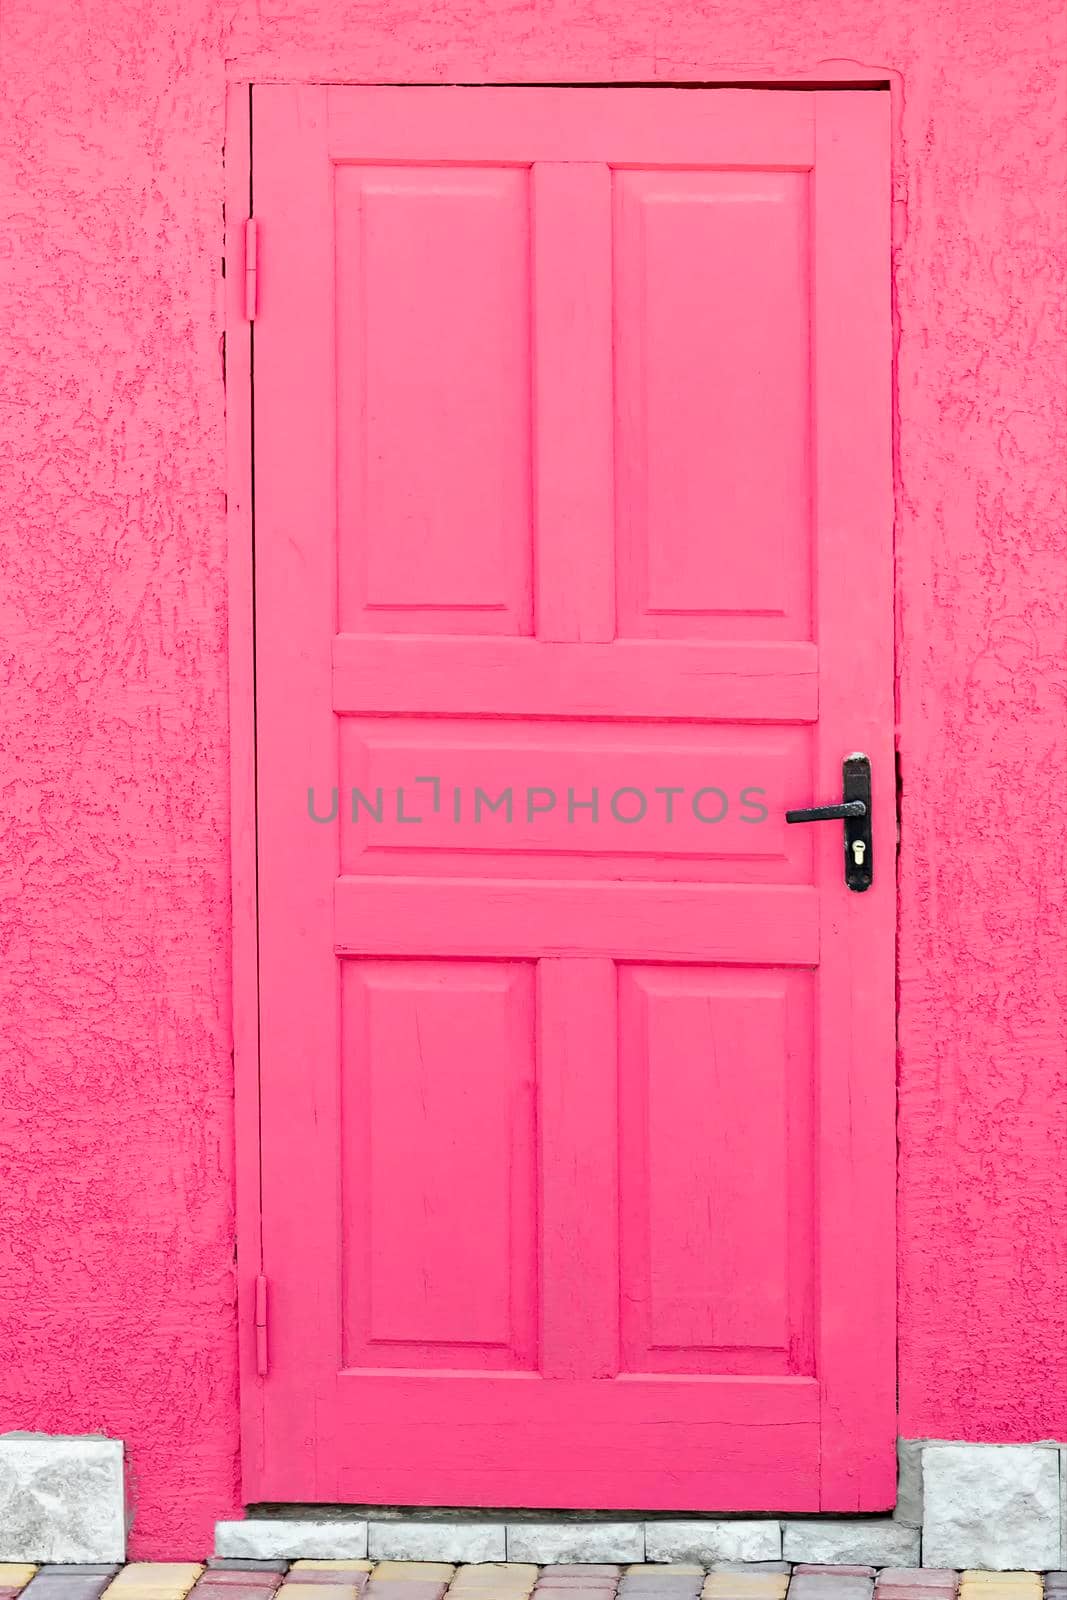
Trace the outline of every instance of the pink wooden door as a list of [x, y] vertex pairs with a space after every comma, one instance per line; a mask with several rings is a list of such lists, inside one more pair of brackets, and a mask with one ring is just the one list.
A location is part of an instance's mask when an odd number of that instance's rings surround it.
[[[268, 1372], [257, 1377], [246, 1338], [246, 1500], [742, 1510], [886, 1507], [893, 1499], [893, 950], [895, 830], [892, 734], [887, 96], [882, 93], [274, 86], [253, 93], [253, 203], [260, 248], [254, 363], [263, 1255], [269, 1309]], [[840, 799], [842, 757], [857, 749], [873, 759], [875, 885], [864, 895], [844, 887], [841, 824], [786, 828], [784, 809]]]

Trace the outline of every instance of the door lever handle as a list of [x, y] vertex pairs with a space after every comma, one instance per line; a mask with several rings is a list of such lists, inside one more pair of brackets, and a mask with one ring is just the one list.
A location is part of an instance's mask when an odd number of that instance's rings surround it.
[[844, 872], [846, 885], [850, 890], [861, 892], [869, 888], [873, 880], [871, 816], [871, 775], [869, 758], [860, 752], [844, 758], [842, 772], [842, 801], [837, 804], [790, 810], [784, 816], [789, 824], [836, 820], [844, 821]]
[[786, 811], [786, 823], [800, 823], [827, 820], [840, 820], [851, 817], [866, 816], [867, 807], [863, 801], [855, 800], [818, 807]]

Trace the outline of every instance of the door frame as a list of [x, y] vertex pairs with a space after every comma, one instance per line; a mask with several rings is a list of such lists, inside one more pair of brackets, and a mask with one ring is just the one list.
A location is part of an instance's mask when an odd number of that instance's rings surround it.
[[[262, 1462], [264, 1433], [264, 1379], [259, 1370], [264, 1351], [269, 1362], [269, 1333], [257, 1338], [257, 1319], [266, 1309], [260, 1298], [263, 1249], [261, 1218], [258, 877], [256, 767], [255, 568], [253, 412], [254, 324], [246, 317], [246, 219], [253, 213], [252, 100], [255, 83], [300, 82], [279, 67], [278, 73], [257, 71], [255, 77], [233, 76], [226, 84], [224, 156], [224, 241], [220, 315], [225, 412], [232, 943], [231, 1005], [234, 1082], [235, 1189], [235, 1256], [240, 1424], [241, 1504], [249, 1503], [243, 1481], [250, 1466], [254, 1475]], [[635, 88], [752, 88], [783, 91], [811, 89], [884, 91], [889, 97], [891, 184], [902, 110], [901, 77], [895, 70], [832, 60], [795, 73], [716, 77], [648, 82], [532, 84], [528, 87]], [[896, 465], [898, 448], [896, 335], [897, 319], [891, 260], [900, 228], [894, 203], [889, 220], [891, 256], [889, 261], [891, 341], [889, 387], [893, 480], [889, 485], [892, 553], [893, 671], [897, 677], [900, 602], [896, 555], [897, 511]], [[900, 950], [899, 850], [894, 862], [895, 950]], [[899, 1345], [894, 1297], [893, 1382], [899, 1377]], [[899, 753], [901, 742], [899, 716], [893, 731], [894, 750]], [[894, 1015], [894, 1053], [899, 1050], [899, 1011]], [[891, 1244], [896, 1259], [896, 1216], [894, 1207]]]

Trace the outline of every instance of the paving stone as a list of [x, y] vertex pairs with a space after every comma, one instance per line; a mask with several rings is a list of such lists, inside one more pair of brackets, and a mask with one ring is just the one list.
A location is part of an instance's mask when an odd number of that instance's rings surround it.
[[102, 1592], [114, 1582], [113, 1576], [90, 1574], [82, 1575], [72, 1572], [51, 1572], [46, 1568], [41, 1568], [23, 1592], [38, 1595], [44, 1593], [70, 1593], [88, 1586], [98, 1592]]
[[770, 1560], [766, 1561], [741, 1562], [733, 1561], [716, 1561], [711, 1564], [710, 1570], [715, 1573], [730, 1572], [739, 1573], [768, 1573], [789, 1574], [792, 1570], [792, 1564], [783, 1560]]
[[824, 1596], [832, 1600], [871, 1600], [874, 1587], [872, 1579], [860, 1577], [832, 1577], [825, 1575], [793, 1575], [788, 1592], [791, 1600], [821, 1600]]
[[692, 1576], [680, 1575], [676, 1577], [624, 1579], [617, 1590], [619, 1595], [633, 1598], [640, 1597], [674, 1597], [674, 1600], [687, 1600], [688, 1596], [695, 1600], [699, 1596], [702, 1585], [701, 1580]]
[[34, 1575], [37, 1569], [35, 1564], [27, 1562], [6, 1562], [0, 1562], [0, 1587], [18, 1589], [24, 1586]]
[[100, 1576], [79, 1577], [73, 1574], [63, 1574], [48, 1578], [40, 1573], [20, 1592], [25, 1596], [30, 1597], [34, 1600], [94, 1600], [105, 1592], [113, 1582], [111, 1578]]
[[613, 1580], [587, 1580], [575, 1579], [565, 1583], [540, 1585], [532, 1592], [534, 1596], [558, 1597], [558, 1600], [572, 1600], [575, 1594], [595, 1594], [601, 1597], [614, 1597], [618, 1591]]
[[369, 1576], [371, 1565], [368, 1561], [362, 1568], [352, 1565], [326, 1570], [291, 1569], [284, 1580], [286, 1586], [319, 1587], [324, 1586], [331, 1589], [335, 1587], [362, 1580]]
[[784, 1595], [789, 1582], [788, 1575], [768, 1572], [752, 1573], [737, 1571], [724, 1572], [712, 1571], [706, 1578], [704, 1588], [707, 1595], [741, 1593], [754, 1596]]
[[706, 1584], [717, 1588], [740, 1584], [746, 1588], [750, 1587], [755, 1591], [776, 1591], [788, 1582], [789, 1570], [775, 1571], [752, 1570], [734, 1565], [729, 1569], [714, 1568], [707, 1574]]
[[[565, 1595], [568, 1600], [602, 1600], [615, 1595], [616, 1591], [613, 1585], [609, 1587], [597, 1587], [593, 1585], [581, 1585], [570, 1588], [542, 1591], [548, 1594]], [[540, 1591], [534, 1590], [535, 1595]]]
[[786, 1575], [765, 1574], [717, 1573], [708, 1574], [702, 1592], [706, 1600], [781, 1600], [786, 1594], [789, 1579]]
[[918, 1565], [920, 1558], [920, 1529], [888, 1518], [872, 1518], [856, 1522], [834, 1519], [786, 1521], [783, 1527], [783, 1557], [791, 1562], [817, 1564], [860, 1564], [876, 1567]]
[[438, 1582], [401, 1578], [389, 1578], [379, 1584], [375, 1574], [365, 1592], [366, 1600], [443, 1600], [447, 1585], [443, 1582]]
[[364, 1573], [351, 1573], [348, 1582], [332, 1582], [324, 1589], [317, 1585], [284, 1582], [282, 1586], [274, 1592], [273, 1600], [314, 1600], [315, 1596], [325, 1593], [329, 1600], [358, 1600], [365, 1592], [369, 1576]]
[[[273, 1572], [283, 1574], [289, 1569], [290, 1563], [283, 1559], [263, 1559], [210, 1556], [205, 1563], [209, 1571]], [[298, 1566], [306, 1563], [297, 1563]]]
[[285, 1564], [293, 1574], [302, 1574], [309, 1571], [330, 1572], [346, 1572], [359, 1571], [371, 1573], [374, 1563], [365, 1558], [302, 1558]]
[[367, 1557], [368, 1526], [366, 1521], [334, 1521], [247, 1519], [243, 1521], [223, 1521], [216, 1524], [215, 1533], [216, 1555], [231, 1557], [250, 1557], [260, 1559], [283, 1558], [293, 1560], [300, 1558], [359, 1560]]
[[962, 1597], [977, 1597], [977, 1600], [993, 1600], [993, 1597], [1005, 1596], [1012, 1597], [1016, 1600], [1029, 1600], [1035, 1596], [1040, 1597], [1043, 1591], [1041, 1580], [1035, 1573], [1033, 1582], [988, 1583], [984, 1582], [961, 1582], [958, 1594]]
[[632, 1563], [625, 1570], [625, 1576], [652, 1575], [674, 1575], [697, 1576], [703, 1578], [705, 1570], [703, 1562], [673, 1561], [666, 1565], [651, 1558], [643, 1563]]
[[948, 1584], [957, 1585], [959, 1576], [955, 1569], [945, 1568], [923, 1568], [919, 1567], [905, 1568], [899, 1567], [895, 1568], [887, 1567], [878, 1572], [875, 1584], [880, 1587], [885, 1584], [923, 1586], [927, 1585]]
[[538, 1580], [535, 1592], [541, 1592], [549, 1590], [560, 1591], [578, 1587], [590, 1587], [615, 1591], [618, 1581], [618, 1577], [602, 1574], [581, 1575], [573, 1572], [556, 1573], [548, 1569]]
[[[262, 1592], [273, 1592], [285, 1579], [285, 1574], [279, 1571], [219, 1569], [213, 1568], [206, 1571], [197, 1582], [196, 1588], [198, 1593], [206, 1587], [228, 1588], [232, 1586], [242, 1586], [256, 1588]], [[314, 1575], [305, 1573], [305, 1580]]]
[[[616, 1563], [557, 1562], [547, 1566], [540, 1574], [542, 1578], [557, 1575], [571, 1575], [583, 1577], [621, 1577], [623, 1568]], [[629, 1572], [645, 1570], [644, 1563], [631, 1566], [625, 1569]], [[536, 1572], [537, 1568], [527, 1568], [523, 1570], [532, 1570]]]
[[376, 1521], [371, 1520], [368, 1533], [368, 1555], [373, 1559], [395, 1559], [421, 1561], [476, 1562], [504, 1562], [506, 1558], [506, 1526], [504, 1522]]
[[1040, 1581], [1032, 1585], [1014, 1584], [997, 1585], [993, 1584], [961, 1584], [958, 1594], [961, 1600], [1040, 1600], [1043, 1593], [1043, 1587]]
[[173, 1589], [184, 1588], [186, 1593], [205, 1570], [203, 1564], [198, 1562], [133, 1562], [124, 1566], [114, 1579], [112, 1587], [126, 1588], [131, 1585], [148, 1585]]
[[16, 1586], [0, 1584], [0, 1600], [16, 1600], [20, 1595], [22, 1590], [22, 1586]]
[[658, 1584], [651, 1583], [637, 1587], [618, 1589], [618, 1595], [629, 1600], [698, 1600], [701, 1587], [699, 1583], [687, 1582], [683, 1580]]
[[67, 1575], [101, 1577], [112, 1577], [122, 1570], [119, 1563], [48, 1563], [42, 1565], [39, 1570], [42, 1575]]
[[875, 1591], [875, 1600], [956, 1600], [958, 1592], [955, 1583], [940, 1583], [936, 1585], [896, 1584], [877, 1585]]
[[1026, 1587], [1040, 1586], [1041, 1580], [1037, 1572], [1017, 1570], [1013, 1571], [989, 1571], [984, 1570], [964, 1570], [960, 1575], [961, 1585], [993, 1585], [997, 1586], [1021, 1584]]
[[274, 1600], [278, 1585], [255, 1581], [255, 1575], [243, 1575], [253, 1581], [239, 1582], [241, 1574], [223, 1575], [207, 1575], [199, 1581], [192, 1593], [192, 1600]]
[[924, 1507], [923, 1565], [989, 1570], [1053, 1568], [1060, 1552], [1058, 1451], [1039, 1445], [928, 1445], [923, 1452]]
[[503, 1595], [526, 1595], [531, 1591], [538, 1577], [538, 1568], [534, 1565], [494, 1563], [477, 1563], [462, 1566], [457, 1570], [449, 1590], [449, 1595], [466, 1595], [481, 1596], [483, 1600], [494, 1600], [489, 1590], [498, 1591]]
[[610, 1563], [643, 1561], [645, 1557], [644, 1524], [640, 1522], [596, 1523], [507, 1523], [507, 1554], [509, 1560], [546, 1564], [568, 1562]]
[[444, 1562], [422, 1561], [412, 1561], [400, 1559], [387, 1559], [379, 1562], [373, 1569], [373, 1578], [375, 1582], [388, 1581], [407, 1581], [434, 1582], [447, 1585], [454, 1577], [454, 1568], [452, 1564]]
[[874, 1579], [877, 1570], [872, 1566], [858, 1565], [799, 1564], [793, 1568], [794, 1575], [829, 1575], [835, 1577], [857, 1577]]
[[702, 1570], [689, 1570], [665, 1564], [661, 1567], [629, 1572], [620, 1580], [620, 1586], [631, 1590], [652, 1584], [663, 1585], [691, 1585], [696, 1583], [698, 1587], [702, 1586], [705, 1575]]
[[650, 1561], [694, 1561], [708, 1567], [721, 1560], [748, 1562], [779, 1559], [782, 1554], [781, 1522], [770, 1520], [719, 1521], [704, 1519], [647, 1521], [645, 1525], [646, 1559]]
[[518, 1562], [496, 1563], [467, 1563], [456, 1571], [456, 1578], [473, 1578], [489, 1580], [499, 1577], [521, 1577], [534, 1583], [539, 1575], [539, 1568], [534, 1564], [525, 1564]]
[[0, 1524], [3, 1554], [9, 1562], [121, 1562], [125, 1556], [125, 1515], [122, 1441], [90, 1437], [67, 1437], [13, 1433], [0, 1436]]

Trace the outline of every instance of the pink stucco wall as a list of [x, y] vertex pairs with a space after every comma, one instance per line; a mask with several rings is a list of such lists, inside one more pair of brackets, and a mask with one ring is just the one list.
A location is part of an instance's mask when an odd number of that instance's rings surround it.
[[1067, 1128], [1065, 1124], [1065, 612], [1063, 331], [1064, 17], [1058, 0], [747, 0], [377, 0], [329, 5], [283, 0], [5, 0], [0, 20], [5, 206], [14, 216], [0, 268], [0, 460], [5, 813], [0, 886], [1, 1016], [0, 1427], [109, 1432], [128, 1441], [135, 1507], [134, 1554], [179, 1557], [206, 1551], [211, 1521], [240, 1505], [233, 1287], [223, 386], [219, 294], [226, 77], [371, 80], [738, 80], [846, 59], [897, 73], [898, 565], [903, 812], [900, 941], [900, 1432], [999, 1441], [1067, 1436]]

